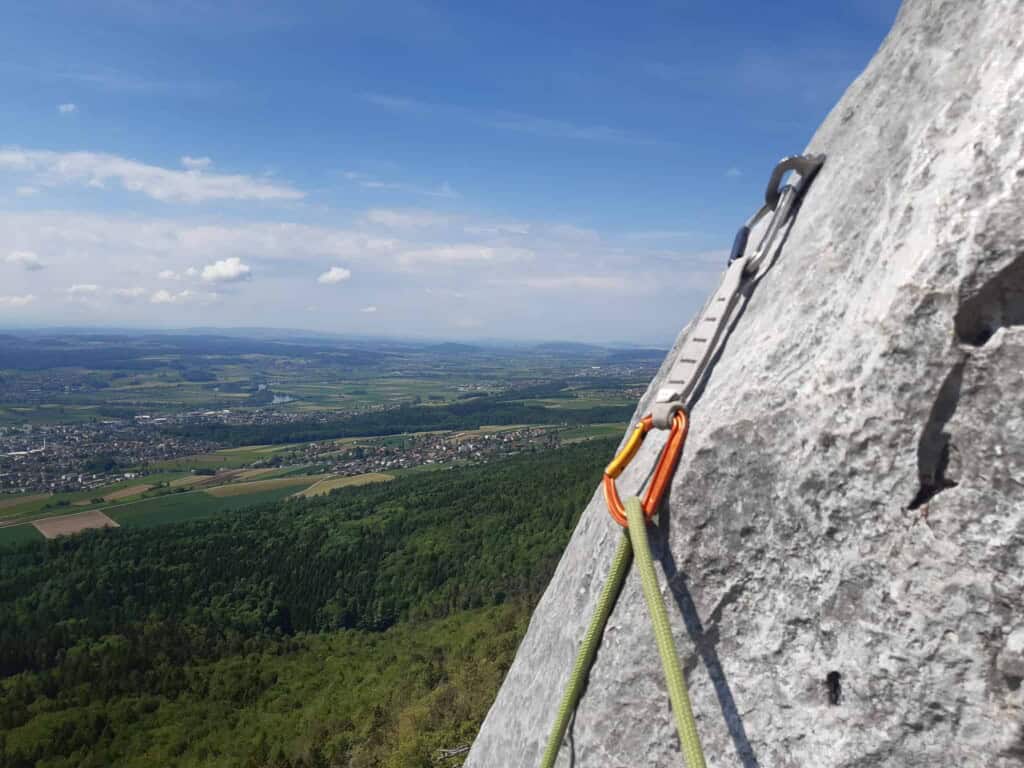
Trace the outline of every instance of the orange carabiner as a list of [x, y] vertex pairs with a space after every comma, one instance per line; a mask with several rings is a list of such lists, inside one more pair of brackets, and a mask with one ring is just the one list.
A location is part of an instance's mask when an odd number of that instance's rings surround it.
[[[662, 450], [649, 485], [642, 501], [642, 505], [645, 515], [649, 519], [653, 517], [657, 510], [677, 465], [689, 427], [689, 421], [685, 412], [681, 409], [674, 414], [669, 438]], [[603, 480], [604, 495], [610, 514], [619, 525], [627, 527], [626, 513], [615, 486], [615, 480], [636, 454], [645, 436], [653, 427], [652, 416], [647, 416], [638, 423], [633, 434], [623, 449], [606, 468]]]

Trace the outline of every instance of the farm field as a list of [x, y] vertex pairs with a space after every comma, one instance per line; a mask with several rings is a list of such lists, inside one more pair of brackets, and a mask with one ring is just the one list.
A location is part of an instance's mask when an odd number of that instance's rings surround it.
[[140, 495], [156, 487], [151, 484], [139, 484], [125, 487], [109, 493], [103, 494], [104, 501], [108, 502], [117, 501], [135, 496]]
[[169, 524], [209, 518], [224, 512], [258, 506], [283, 500], [294, 492], [295, 485], [281, 488], [265, 490], [244, 495], [217, 497], [205, 491], [195, 491], [142, 500], [107, 510], [109, 516], [123, 528], [149, 528]]
[[245, 467], [254, 462], [267, 458], [276, 451], [285, 449], [291, 446], [274, 446], [249, 446], [226, 449], [210, 453], [196, 454], [154, 463], [155, 468], [166, 471], [189, 471], [195, 469], [235, 469]]
[[[103, 507], [110, 499], [121, 500], [144, 493], [143, 487], [147, 489], [164, 482], [171, 482], [181, 477], [182, 473], [157, 473], [145, 476], [145, 484], [140, 484], [138, 479], [121, 480], [99, 488], [69, 493], [5, 495], [0, 497], [0, 528], [7, 524], [30, 520], [39, 517], [64, 515], [76, 510], [84, 511], [83, 507]], [[129, 495], [123, 492], [130, 488], [134, 489]]]
[[42, 501], [50, 497], [48, 493], [40, 494], [12, 495], [10, 496], [0, 497], [0, 513], [4, 510], [26, 504], [31, 504]]
[[[141, 498], [73, 513], [55, 510], [53, 515], [0, 527], [0, 547], [41, 540], [94, 528], [119, 526], [141, 528], [208, 518], [224, 512], [280, 501], [290, 497], [310, 497], [324, 495], [337, 488], [360, 486], [394, 479], [395, 474], [371, 473], [347, 477], [326, 477], [322, 475], [297, 474], [287, 475], [287, 470], [259, 469], [246, 472], [223, 473], [218, 476], [185, 476], [171, 483], [193, 480], [203, 483], [222, 483], [211, 487], [184, 489], [151, 498]], [[286, 476], [266, 478], [269, 473], [281, 473]], [[263, 475], [262, 479], [242, 480]]]
[[53, 539], [63, 535], [71, 535], [86, 530], [99, 528], [116, 527], [119, 525], [102, 512], [94, 510], [79, 513], [50, 517], [35, 522], [31, 525], [47, 539]]
[[324, 479], [317, 482], [303, 491], [298, 492], [295, 496], [306, 498], [328, 494], [336, 488], [360, 486], [372, 483], [392, 481], [395, 475], [382, 473], [368, 473], [361, 475]]
[[223, 498], [250, 495], [281, 489], [308, 487], [321, 479], [323, 475], [317, 476], [302, 475], [301, 476], [267, 479], [233, 483], [209, 488], [205, 492], [214, 497]]
[[567, 428], [560, 433], [561, 440], [564, 444], [569, 444], [602, 437], [616, 437], [621, 436], [626, 428], [626, 424], [618, 423], [609, 423], [607, 424], [594, 424]]

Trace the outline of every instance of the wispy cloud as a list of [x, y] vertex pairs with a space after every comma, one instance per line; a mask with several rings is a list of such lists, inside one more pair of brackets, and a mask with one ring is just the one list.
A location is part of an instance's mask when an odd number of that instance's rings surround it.
[[4, 259], [6, 263], [13, 265], [19, 266], [28, 271], [39, 271], [46, 267], [35, 252], [29, 251], [16, 250], [9, 253]]
[[86, 152], [60, 152], [9, 148], [0, 150], [0, 168], [30, 176], [34, 183], [50, 186], [80, 184], [101, 189], [113, 181], [127, 191], [138, 192], [158, 201], [196, 203], [212, 200], [294, 200], [304, 198], [304, 192], [287, 185], [271, 183], [245, 175], [206, 173], [196, 170], [180, 170], [151, 165], [109, 154]]
[[605, 125], [587, 125], [546, 117], [514, 112], [495, 112], [467, 108], [462, 106], [431, 103], [399, 96], [377, 93], [368, 93], [361, 96], [367, 102], [384, 109], [407, 114], [441, 114], [460, 118], [497, 129], [550, 138], [590, 142], [645, 145], [664, 144], [667, 142]]
[[431, 197], [454, 199], [461, 196], [447, 183], [443, 183], [437, 186], [425, 186], [390, 180], [386, 180], [364, 173], [353, 171], [347, 171], [342, 174], [346, 180], [366, 189], [383, 190], [390, 190]]
[[496, 128], [543, 137], [578, 141], [623, 144], [651, 145], [665, 142], [604, 125], [582, 125], [565, 121], [523, 114], [507, 113], [490, 118], [488, 122]]
[[62, 103], [57, 106], [57, 109], [60, 114], [69, 114], [73, 113], [77, 111], [77, 105], [73, 103]]
[[497, 224], [469, 224], [463, 227], [463, 231], [469, 235], [498, 236], [525, 236], [530, 234], [531, 230], [531, 226], [526, 223], [499, 223]]
[[99, 285], [91, 283], [72, 284], [66, 291], [68, 299], [73, 302], [89, 305], [93, 305], [95, 300], [100, 294], [101, 288]]
[[378, 310], [376, 306], [373, 305], [364, 307], [359, 310], [360, 312], [369, 314], [370, 313], [376, 313]]
[[743, 175], [743, 172], [739, 168], [735, 167], [731, 167], [725, 172], [725, 176], [729, 178], [737, 178]]
[[208, 168], [212, 163], [211, 158], [205, 156], [199, 157], [195, 157], [186, 155], [181, 157], [181, 162], [184, 167], [190, 170], [202, 170]]
[[73, 65], [58, 65], [48, 61], [41, 61], [30, 64], [10, 61], [0, 61], [0, 72], [12, 73], [26, 80], [57, 82], [68, 82], [110, 91], [126, 91], [177, 90], [206, 91], [214, 84], [210, 81], [157, 80], [141, 76], [137, 73], [109, 68], [90, 67], [87, 63], [77, 62]]
[[624, 276], [588, 275], [562, 275], [557, 276], [531, 277], [510, 281], [535, 290], [558, 291], [624, 292], [624, 288], [632, 281]]
[[100, 288], [97, 284], [74, 284], [68, 288], [68, 294], [73, 296], [88, 295], [94, 294], [98, 292]]
[[165, 289], [159, 289], [151, 294], [149, 300], [151, 304], [165, 305], [172, 304], [178, 304], [196, 301], [209, 302], [214, 301], [221, 297], [215, 292], [205, 292], [186, 289], [176, 292], [169, 291]]
[[36, 299], [35, 295], [30, 294], [24, 295], [16, 295], [0, 296], [0, 307], [15, 308], [21, 308], [33, 303]]
[[408, 210], [373, 209], [366, 213], [366, 219], [369, 223], [395, 229], [418, 229], [448, 226], [450, 217], [429, 211]]
[[431, 265], [444, 265], [475, 263], [487, 263], [526, 261], [533, 258], [533, 252], [527, 249], [496, 247], [468, 243], [444, 245], [405, 251], [398, 254], [398, 263], [404, 267], [413, 268]]

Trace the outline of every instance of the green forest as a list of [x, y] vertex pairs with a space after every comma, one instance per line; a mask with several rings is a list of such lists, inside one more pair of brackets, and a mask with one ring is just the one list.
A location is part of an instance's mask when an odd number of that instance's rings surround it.
[[39, 544], [18, 544], [0, 553], [0, 766], [206, 765], [263, 768], [347, 767], [428, 768], [437, 749], [470, 742], [513, 656], [532, 607], [545, 586], [615, 443], [596, 440], [551, 451], [521, 455], [490, 464], [404, 477], [387, 484], [340, 489], [327, 496], [229, 512], [211, 519], [147, 529], [102, 530]]

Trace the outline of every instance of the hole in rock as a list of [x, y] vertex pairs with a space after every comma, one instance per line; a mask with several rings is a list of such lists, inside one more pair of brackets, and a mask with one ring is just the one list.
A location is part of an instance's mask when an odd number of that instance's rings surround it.
[[839, 705], [842, 697], [841, 675], [838, 671], [832, 670], [826, 676], [825, 683], [828, 693], [829, 704], [833, 706]]
[[991, 278], [974, 294], [962, 301], [954, 318], [954, 328], [959, 342], [977, 347], [984, 346], [999, 328], [1014, 325], [1024, 325], [1024, 253]]

